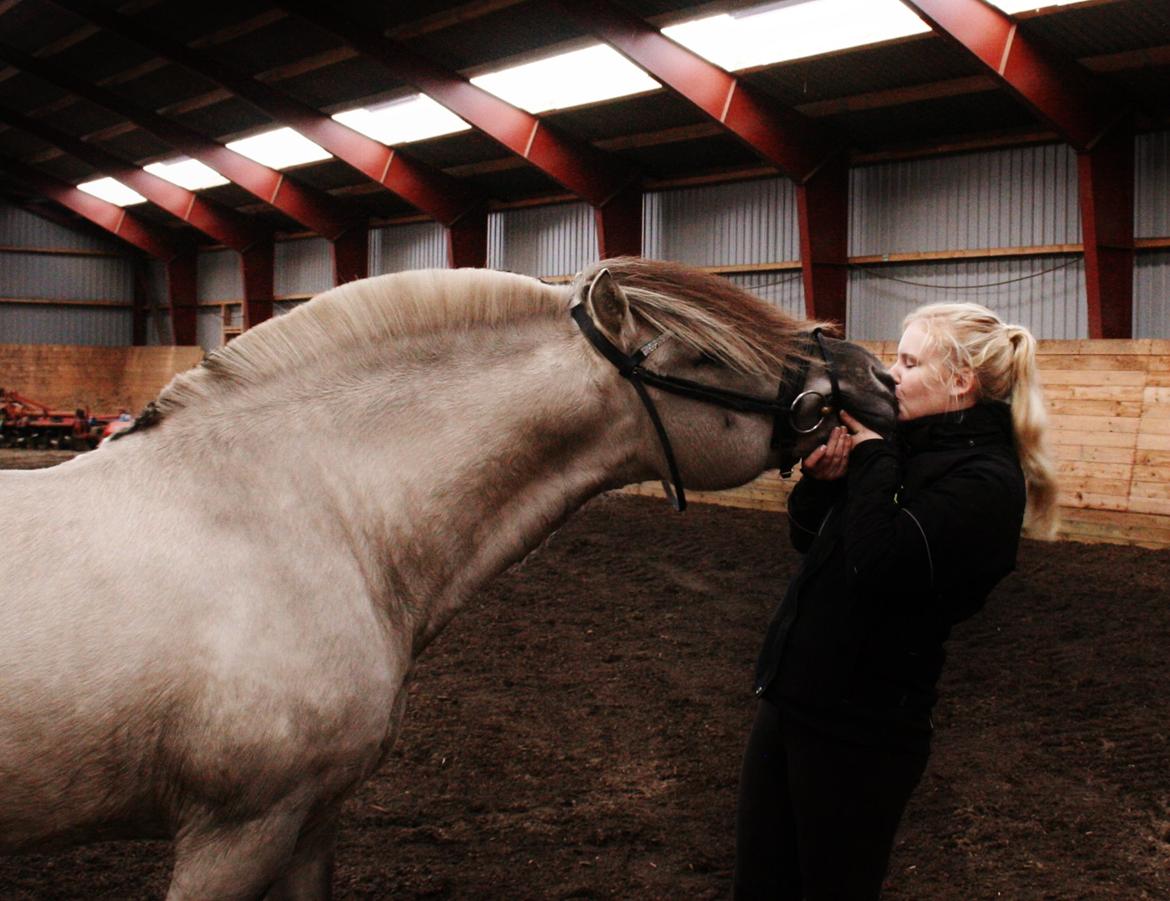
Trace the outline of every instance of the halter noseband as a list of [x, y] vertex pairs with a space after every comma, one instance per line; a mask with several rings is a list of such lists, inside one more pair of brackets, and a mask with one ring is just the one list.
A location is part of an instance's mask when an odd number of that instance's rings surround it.
[[[681, 513], [686, 507], [685, 491], [668, 435], [645, 385], [650, 385], [663, 391], [739, 412], [771, 414], [773, 418], [772, 448], [781, 450], [781, 476], [788, 478], [796, 461], [794, 449], [798, 437], [815, 431], [829, 415], [840, 409], [840, 393], [834, 359], [824, 341], [819, 327], [812, 331], [811, 338], [820, 352], [830, 381], [831, 395], [829, 402], [818, 392], [798, 390], [806, 384], [809, 365], [806, 357], [795, 372], [788, 372], [782, 380], [775, 401], [644, 369], [642, 364], [668, 337], [667, 333], [660, 334], [630, 354], [624, 353], [604, 336], [591, 318], [583, 302], [570, 307], [570, 314], [592, 346], [616, 368], [621, 376], [631, 383], [642, 402], [655, 429], [667, 463], [670, 479], [663, 481], [664, 492], [674, 508]], [[810, 405], [815, 403], [816, 421], [813, 425], [799, 427], [792, 421], [805, 397]]]

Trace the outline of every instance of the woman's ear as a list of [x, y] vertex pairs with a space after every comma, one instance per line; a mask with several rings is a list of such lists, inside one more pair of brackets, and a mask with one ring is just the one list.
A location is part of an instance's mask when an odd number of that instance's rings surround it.
[[965, 367], [958, 370], [953, 375], [949, 392], [952, 397], [961, 402], [974, 400], [977, 384], [973, 370]]

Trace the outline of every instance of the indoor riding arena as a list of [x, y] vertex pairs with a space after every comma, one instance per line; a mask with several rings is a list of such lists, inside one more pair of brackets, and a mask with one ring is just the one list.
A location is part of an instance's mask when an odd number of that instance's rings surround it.
[[[668, 393], [681, 341], [648, 341], [644, 369], [666, 372], [662, 390], [601, 359], [567, 315], [548, 325], [572, 352], [533, 342], [532, 359], [563, 375], [526, 392], [537, 362], [509, 367], [527, 311], [422, 345], [418, 332], [364, 340], [351, 281], [419, 270], [496, 270], [465, 275], [585, 304], [604, 331], [606, 273], [572, 281], [599, 260], [631, 256], [679, 263], [744, 289], [804, 335], [820, 322], [893, 365], [905, 316], [927, 302], [975, 301], [1034, 334], [1060, 509], [1055, 540], [1025, 530], [1015, 568], [948, 640], [928, 766], [902, 818], [881, 897], [895, 899], [1170, 899], [1170, 0], [421, 0], [409, 3], [0, 1], [0, 891], [0, 900], [279, 897], [307, 873], [301, 897], [383, 899], [730, 899], [741, 761], [756, 712], [754, 669], [770, 620], [803, 558], [790, 544], [787, 498], [802, 471], [782, 479], [766, 443], [799, 402], [772, 378], [755, 407], [714, 408], [748, 377], [706, 364], [687, 380], [723, 379], [708, 400]], [[342, 486], [353, 511], [389, 509], [369, 532], [400, 537], [370, 579], [428, 626], [394, 632], [389, 620], [295, 619], [351, 570], [306, 498]], [[559, 410], [576, 385], [595, 387], [621, 414], [588, 427], [517, 411], [533, 446], [501, 445], [483, 420], [516, 395]], [[506, 522], [537, 490], [475, 508], [474, 476], [495, 487], [530, 464], [551, 476], [553, 511]], [[760, 464], [727, 490], [704, 490], [697, 448], [730, 467], [732, 421], [749, 424]], [[583, 452], [603, 429], [634, 429], [614, 471], [577, 488]], [[231, 669], [215, 669], [197, 636], [216, 634], [233, 652]], [[473, 552], [457, 567], [427, 550], [465, 534]], [[671, 442], [687, 480], [685, 513], [672, 510]], [[397, 457], [408, 436], [431, 434], [440, 451]], [[833, 379], [817, 428], [850, 403]], [[282, 587], [269, 608], [249, 606], [262, 578]], [[648, 328], [618, 284], [614, 308]], [[373, 542], [356, 517], [340, 531]], [[274, 697], [293, 705], [267, 727]], [[719, 326], [751, 332], [758, 317]], [[353, 729], [323, 732], [330, 715]]]

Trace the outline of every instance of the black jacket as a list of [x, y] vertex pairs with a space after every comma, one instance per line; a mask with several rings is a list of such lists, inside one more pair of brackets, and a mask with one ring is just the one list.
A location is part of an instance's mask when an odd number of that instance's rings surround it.
[[901, 425], [896, 443], [869, 440], [852, 451], [846, 478], [830, 482], [802, 478], [789, 499], [790, 534], [795, 547], [807, 555], [770, 624], [757, 669], [756, 693], [837, 731], [877, 740], [893, 732], [929, 734], [929, 717], [951, 627], [979, 610], [995, 584], [1014, 568], [1025, 503], [1025, 483], [1014, 449], [1009, 407], [989, 402], [960, 412], [926, 417]]

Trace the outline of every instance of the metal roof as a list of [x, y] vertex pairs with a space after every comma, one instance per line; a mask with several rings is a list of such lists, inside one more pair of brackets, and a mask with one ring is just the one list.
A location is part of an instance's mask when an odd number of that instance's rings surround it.
[[[0, 108], [34, 119], [139, 166], [177, 155], [174, 145], [97, 103], [4, 56], [8, 47], [56, 73], [73, 76], [219, 143], [273, 127], [275, 119], [206, 75], [171, 61], [138, 40], [91, 23], [77, 10], [115, 11], [183, 46], [199, 50], [323, 113], [415, 93], [410, 85], [335, 35], [276, 4], [253, 0], [224, 4], [143, 0], [51, 3], [47, 0], [0, 0]], [[1060, 138], [955, 43], [933, 33], [738, 72], [742, 82], [843, 137], [855, 162]], [[434, 0], [401, 4], [332, 0], [329, 11], [359, 24], [368, 34], [389, 36], [444, 70], [467, 77], [548, 52], [597, 42], [556, 6], [544, 0]], [[681, 97], [666, 89], [539, 116], [573, 141], [601, 151], [653, 187], [684, 179], [731, 179], [775, 168]], [[1137, 104], [1139, 129], [1163, 129], [1170, 123], [1170, 0], [1091, 0], [1015, 16], [1023, 35], [1088, 71], [1102, 85]], [[496, 207], [569, 196], [562, 184], [480, 131], [472, 131], [404, 145], [402, 154], [454, 177]], [[345, 163], [335, 159], [290, 169], [290, 179], [330, 195], [355, 214], [381, 221], [423, 216], [419, 209]], [[0, 160], [13, 160], [72, 185], [102, 175], [95, 166], [0, 118]], [[305, 226], [234, 184], [199, 192], [276, 230], [299, 233]], [[746, 4], [623, 0], [623, 8], [657, 26]], [[28, 182], [0, 169], [0, 195], [37, 204], [44, 202]], [[188, 226], [151, 204], [134, 206], [136, 216], [203, 241]]]

